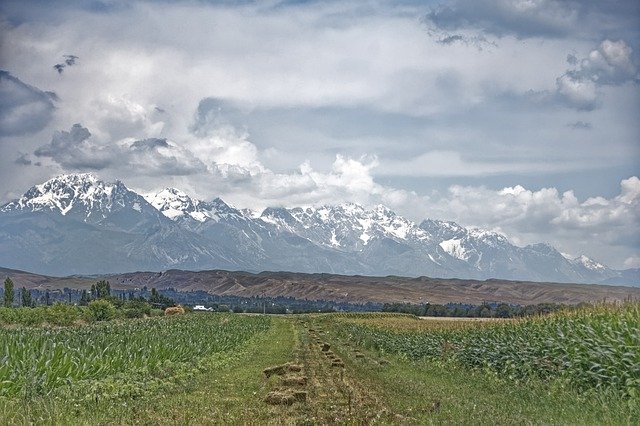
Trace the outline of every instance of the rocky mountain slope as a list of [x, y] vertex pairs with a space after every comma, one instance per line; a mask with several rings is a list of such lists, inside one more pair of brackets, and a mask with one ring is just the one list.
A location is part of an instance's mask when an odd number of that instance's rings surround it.
[[519, 247], [511, 244], [506, 236], [486, 230], [465, 228], [453, 222], [429, 219], [417, 224], [380, 205], [370, 209], [352, 203], [304, 208], [267, 208], [260, 215], [236, 209], [218, 198], [209, 202], [194, 199], [178, 189], [168, 188], [154, 194], [139, 195], [120, 182], [104, 182], [89, 174], [60, 175], [28, 190], [22, 197], [0, 207], [0, 265], [54, 275], [114, 273], [142, 270], [157, 271], [173, 268], [201, 270], [215, 268], [247, 271], [280, 270], [315, 273], [320, 272], [359, 275], [388, 275], [483, 279], [492, 278], [539, 281], [626, 284], [640, 283], [638, 271], [616, 271], [584, 256], [569, 260], [550, 245], [542, 244]]

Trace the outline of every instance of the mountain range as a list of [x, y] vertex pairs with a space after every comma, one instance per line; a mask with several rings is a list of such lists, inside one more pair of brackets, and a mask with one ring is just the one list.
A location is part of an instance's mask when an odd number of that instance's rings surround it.
[[90, 174], [71, 174], [59, 176], [31, 188], [21, 197], [0, 207], [0, 266], [52, 275], [82, 275], [165, 270], [175, 268], [191, 270], [218, 269], [254, 271], [282, 271], [360, 275], [392, 275], [474, 279], [495, 278], [513, 280], [640, 285], [640, 270], [614, 270], [585, 256], [567, 258], [549, 244], [536, 244], [520, 247], [513, 244], [503, 234], [475, 228], [466, 228], [449, 221], [427, 219], [417, 224], [380, 205], [370, 209], [351, 203], [313, 207], [270, 207], [260, 213], [234, 208], [219, 198], [209, 201], [198, 200], [175, 188], [168, 188], [153, 194], [137, 194], [119, 181], [105, 182]]

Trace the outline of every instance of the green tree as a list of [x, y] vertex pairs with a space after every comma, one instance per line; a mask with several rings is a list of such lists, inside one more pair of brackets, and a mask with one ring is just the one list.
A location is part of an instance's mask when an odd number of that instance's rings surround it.
[[496, 312], [495, 313], [496, 317], [501, 318], [509, 318], [512, 316], [512, 312], [511, 308], [508, 304], [504, 303], [500, 303], [496, 308]]
[[12, 280], [8, 277], [7, 277], [4, 282], [4, 306], [7, 307], [12, 307], [13, 303], [14, 295], [14, 285]]
[[154, 288], [151, 289], [151, 294], [149, 299], [149, 303], [154, 306], [164, 309], [171, 306], [175, 305], [175, 301], [167, 296], [161, 294]]
[[81, 295], [79, 303], [80, 306], [84, 306], [88, 305], [89, 301], [90, 300], [86, 290], [83, 289], [81, 293]]
[[23, 287], [21, 289], [21, 294], [22, 306], [25, 307], [32, 307], [33, 303], [32, 298], [31, 291], [26, 289], [27, 288]]
[[111, 293], [110, 292], [110, 285], [108, 281], [103, 280], [96, 282], [95, 288], [97, 295], [96, 293], [96, 298], [101, 299], [109, 297]]

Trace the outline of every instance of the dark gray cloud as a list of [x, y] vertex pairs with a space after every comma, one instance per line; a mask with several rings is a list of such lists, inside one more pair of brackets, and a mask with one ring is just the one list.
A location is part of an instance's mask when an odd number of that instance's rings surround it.
[[568, 124], [567, 126], [573, 129], [578, 130], [589, 130], [592, 128], [592, 124], [590, 122], [586, 122], [582, 121], [578, 120], [580, 121], [573, 122]]
[[34, 152], [35, 156], [48, 158], [66, 169], [77, 170], [95, 170], [112, 169], [117, 170], [134, 168], [137, 173], [152, 175], [186, 175], [203, 172], [207, 169], [204, 164], [187, 151], [174, 144], [170, 144], [166, 139], [151, 138], [135, 141], [129, 144], [103, 143], [93, 139], [88, 129], [80, 124], [74, 124], [69, 131], [56, 131], [49, 143], [38, 148]]
[[51, 121], [55, 107], [54, 102], [58, 97], [52, 92], [45, 92], [33, 86], [26, 84], [6, 71], [0, 70], [0, 136], [20, 136], [34, 133], [40, 131]]
[[27, 166], [32, 164], [32, 162], [29, 158], [29, 155], [25, 153], [21, 153], [15, 160], [14, 163], [20, 165]]
[[131, 149], [142, 150], [152, 150], [156, 148], [161, 147], [168, 148], [169, 146], [166, 139], [150, 138], [149, 139], [139, 140], [131, 144]]
[[437, 43], [445, 45], [451, 45], [456, 43], [460, 43], [468, 46], [470, 45], [475, 47], [482, 51], [484, 47], [490, 46], [497, 47], [497, 43], [488, 41], [483, 35], [471, 36], [460, 34], [444, 34], [440, 36], [437, 35], [433, 32], [430, 34], [435, 38]]
[[447, 36], [439, 40], [438, 39], [438, 43], [445, 44], [452, 44], [456, 42], [464, 42], [465, 40], [463, 36], [458, 34], [453, 35]]
[[500, 37], [511, 35], [521, 39], [534, 37], [557, 38], [584, 34], [587, 29], [593, 34], [594, 30], [602, 35], [628, 36], [630, 32], [637, 32], [637, 20], [640, 15], [640, 3], [634, 0], [591, 1], [553, 0], [522, 1], [512, 0], [456, 0], [433, 8], [425, 15], [425, 21], [439, 29], [450, 31], [465, 29], [473, 29]]
[[89, 141], [91, 134], [88, 129], [79, 124], [74, 124], [69, 131], [56, 131], [49, 143], [38, 148], [34, 151], [34, 155], [38, 157], [47, 157], [64, 167], [76, 170], [82, 170], [86, 169], [95, 170], [101, 170], [110, 165], [114, 159], [113, 151], [108, 147], [98, 147], [94, 145]]
[[201, 136], [205, 135], [212, 130], [222, 127], [229, 126], [237, 128], [243, 128], [246, 121], [246, 115], [235, 105], [231, 102], [221, 99], [212, 97], [208, 97], [200, 100], [198, 105], [193, 123], [190, 130], [195, 134]]
[[76, 65], [76, 60], [80, 58], [79, 57], [75, 55], [63, 55], [64, 61], [61, 63], [56, 64], [52, 67], [60, 74], [62, 74], [65, 68], [66, 67], [70, 67]]

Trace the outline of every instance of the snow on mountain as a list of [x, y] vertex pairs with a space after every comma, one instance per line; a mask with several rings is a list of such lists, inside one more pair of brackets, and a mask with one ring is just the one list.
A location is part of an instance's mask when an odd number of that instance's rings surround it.
[[59, 176], [31, 188], [20, 198], [0, 207], [0, 264], [39, 272], [72, 273], [89, 273], [138, 269], [159, 270], [178, 266], [196, 269], [216, 267], [252, 270], [280, 270], [379, 275], [427, 275], [439, 277], [494, 278], [575, 282], [617, 282], [633, 280], [636, 275], [613, 270], [585, 256], [570, 259], [548, 244], [535, 244], [524, 247], [515, 246], [501, 233], [475, 228], [466, 228], [454, 222], [428, 219], [418, 225], [381, 205], [369, 209], [354, 203], [294, 208], [270, 207], [260, 213], [233, 208], [219, 198], [209, 202], [196, 199], [175, 188], [167, 188], [144, 197], [130, 190], [121, 181], [105, 182], [88, 173]]
[[321, 245], [328, 246], [347, 251], [358, 251], [362, 249], [373, 241], [385, 238], [412, 243], [429, 240], [429, 236], [414, 223], [396, 214], [384, 206], [379, 205], [370, 210], [353, 203], [344, 203], [339, 205], [288, 209], [280, 208], [276, 209], [270, 208], [265, 210], [261, 216], [260, 220], [299, 235]]
[[446, 240], [439, 243], [439, 246], [447, 253], [451, 256], [464, 261], [468, 260], [469, 256], [465, 248], [462, 243], [462, 240], [458, 239], [449, 239], [451, 240]]
[[61, 175], [47, 181], [42, 184], [33, 186], [20, 198], [0, 207], [0, 213], [5, 213], [13, 215], [24, 213], [41, 214], [59, 214], [73, 222], [77, 220], [91, 224], [99, 224], [108, 229], [130, 232], [138, 232], [137, 229], [146, 229], [150, 226], [157, 226], [163, 221], [164, 217], [140, 195], [126, 187], [121, 181], [107, 182], [98, 179], [90, 173]]
[[182, 191], [174, 188], [166, 188], [156, 193], [146, 194], [144, 197], [149, 203], [170, 219], [175, 221], [191, 219], [201, 223], [210, 220], [218, 222], [223, 219], [238, 218], [245, 217], [242, 212], [231, 207], [218, 198], [211, 202], [207, 202], [192, 198]]
[[584, 255], [572, 259], [572, 263], [581, 265], [587, 269], [593, 271], [604, 271], [608, 269], [605, 265], [603, 265]]
[[115, 207], [124, 205], [124, 198], [128, 195], [129, 191], [121, 182], [107, 183], [99, 180], [91, 174], [84, 174], [72, 174], [58, 176], [30, 189], [20, 198], [3, 206], [0, 211], [5, 212], [20, 210], [33, 212], [40, 211], [57, 211], [64, 216], [74, 209], [84, 211], [88, 216], [99, 211], [103, 216]]

